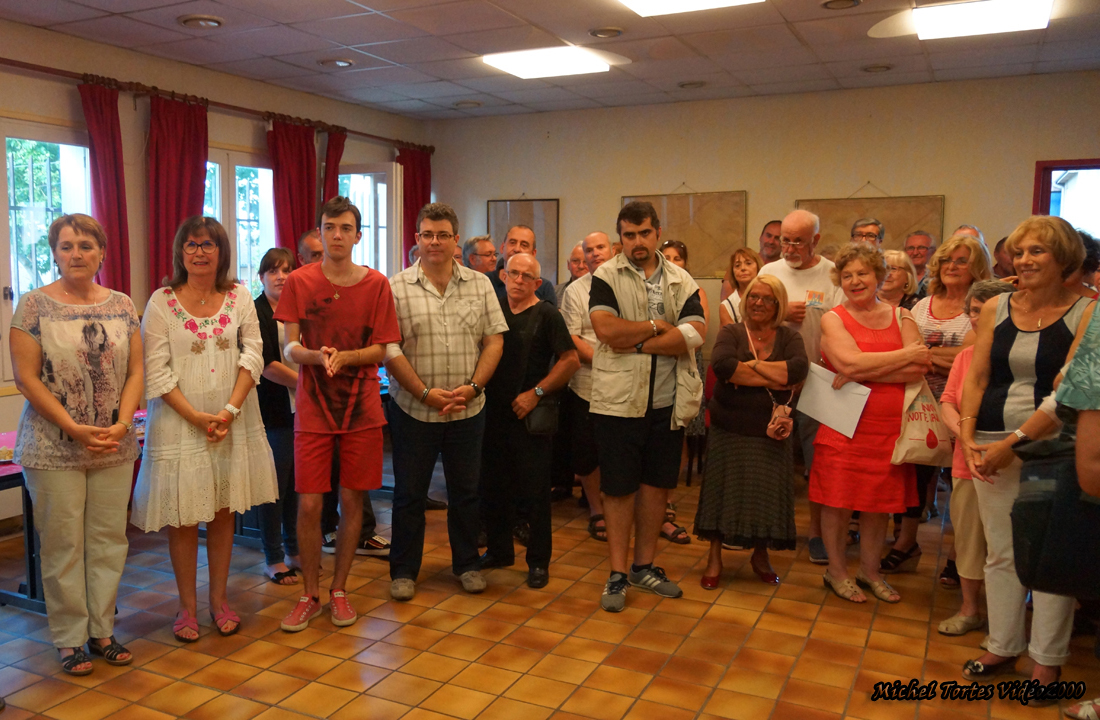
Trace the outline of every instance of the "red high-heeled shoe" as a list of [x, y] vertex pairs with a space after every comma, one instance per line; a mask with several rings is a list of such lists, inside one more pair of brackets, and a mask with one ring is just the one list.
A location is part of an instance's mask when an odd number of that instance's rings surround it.
[[718, 588], [720, 577], [719, 575], [713, 576], [707, 576], [703, 575], [700, 580], [700, 584], [703, 589], [710, 590], [714, 590]]
[[750, 567], [760, 580], [766, 584], [776, 585], [780, 584], [780, 579], [777, 574], [771, 571], [762, 571], [759, 569], [750, 560]]

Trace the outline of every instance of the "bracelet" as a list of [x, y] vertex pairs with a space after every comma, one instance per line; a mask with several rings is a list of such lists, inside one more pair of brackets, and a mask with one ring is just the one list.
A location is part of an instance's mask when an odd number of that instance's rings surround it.
[[424, 403], [430, 392], [430, 388], [426, 386], [425, 387], [420, 397], [420, 403]]
[[233, 419], [237, 419], [241, 413], [241, 409], [234, 406], [230, 403], [227, 403], [223, 409], [230, 413]]
[[973, 419], [977, 420], [977, 416], [968, 416], [964, 417], [961, 417], [959, 420], [960, 426], [963, 421]]
[[127, 432], [131, 431], [133, 428], [133, 422], [127, 423], [123, 421], [119, 420], [115, 422], [117, 423], [115, 424], [121, 424], [126, 428]]
[[653, 337], [657, 337], [659, 333], [656, 325], [654, 320], [650, 319], [649, 321], [652, 327], [653, 331]]

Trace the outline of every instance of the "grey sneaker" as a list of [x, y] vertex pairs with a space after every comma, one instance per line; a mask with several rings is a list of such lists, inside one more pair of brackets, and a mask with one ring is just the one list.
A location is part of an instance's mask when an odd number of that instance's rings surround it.
[[392, 599], [400, 601], [407, 601], [412, 599], [415, 594], [415, 581], [409, 578], [398, 578], [391, 581], [390, 595]]
[[823, 541], [820, 537], [810, 537], [808, 544], [808, 553], [811, 563], [821, 565], [828, 565], [828, 554]]
[[654, 566], [636, 573], [632, 570], [627, 574], [630, 585], [647, 590], [666, 598], [677, 598], [682, 596], [683, 592], [678, 585], [667, 578], [662, 568]]
[[460, 579], [463, 588], [467, 593], [476, 594], [483, 592], [487, 587], [487, 583], [479, 570], [471, 570], [461, 574]]
[[627, 590], [628, 582], [627, 576], [621, 573], [612, 573], [605, 586], [601, 599], [601, 608], [606, 611], [611, 612], [621, 612], [625, 607], [625, 599]]

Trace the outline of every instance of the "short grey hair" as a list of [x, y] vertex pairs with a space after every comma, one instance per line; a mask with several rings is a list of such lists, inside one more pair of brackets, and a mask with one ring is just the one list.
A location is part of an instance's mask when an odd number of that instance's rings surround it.
[[476, 251], [477, 245], [480, 242], [487, 241], [492, 243], [492, 239], [490, 235], [483, 235], [470, 238], [463, 243], [462, 250], [463, 263], [468, 267], [470, 266], [470, 256]]
[[936, 239], [931, 233], [922, 230], [918, 230], [910, 233], [906, 236], [906, 241], [911, 238], [916, 237], [924, 237], [928, 238], [934, 247], [937, 243]]
[[983, 304], [994, 297], [1006, 293], [1010, 293], [1016, 290], [1012, 284], [1001, 280], [993, 279], [988, 280], [982, 280], [972, 283], [964, 299], [964, 309], [968, 311], [972, 302], [976, 300]]
[[510, 258], [505, 267], [505, 271], [510, 267], [511, 263], [519, 257], [526, 257], [532, 260], [534, 272], [537, 278], [541, 278], [541, 265], [534, 254], [518, 253]]
[[958, 234], [962, 230], [971, 230], [977, 233], [977, 238], [983, 243], [985, 244], [984, 235], [980, 229], [975, 226], [967, 224], [961, 224], [951, 235]]
[[885, 230], [883, 223], [877, 219], [872, 217], [864, 217], [866, 218], [861, 218], [854, 222], [850, 231], [850, 235], [854, 233], [857, 227], [872, 225], [877, 226], [877, 236], [880, 241], [884, 238]]

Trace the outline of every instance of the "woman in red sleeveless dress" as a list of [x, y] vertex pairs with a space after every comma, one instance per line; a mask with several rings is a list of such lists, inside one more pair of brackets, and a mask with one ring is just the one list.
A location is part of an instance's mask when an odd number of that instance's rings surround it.
[[901, 597], [879, 574], [880, 557], [889, 513], [900, 512], [917, 500], [913, 465], [893, 465], [890, 460], [900, 432], [906, 383], [921, 380], [930, 367], [930, 355], [909, 312], [880, 301], [875, 294], [885, 278], [886, 269], [883, 252], [861, 243], [847, 246], [837, 255], [833, 279], [846, 295], [846, 301], [822, 317], [822, 355], [826, 368], [838, 373], [834, 388], [854, 380], [872, 389], [852, 439], [823, 424], [816, 435], [814, 461], [810, 476], [809, 500], [822, 504], [823, 537], [829, 556], [829, 568], [823, 582], [840, 597], [860, 604], [868, 599], [850, 579], [845, 555], [848, 523], [853, 510], [861, 511], [860, 569], [855, 580], [883, 601], [897, 603]]

